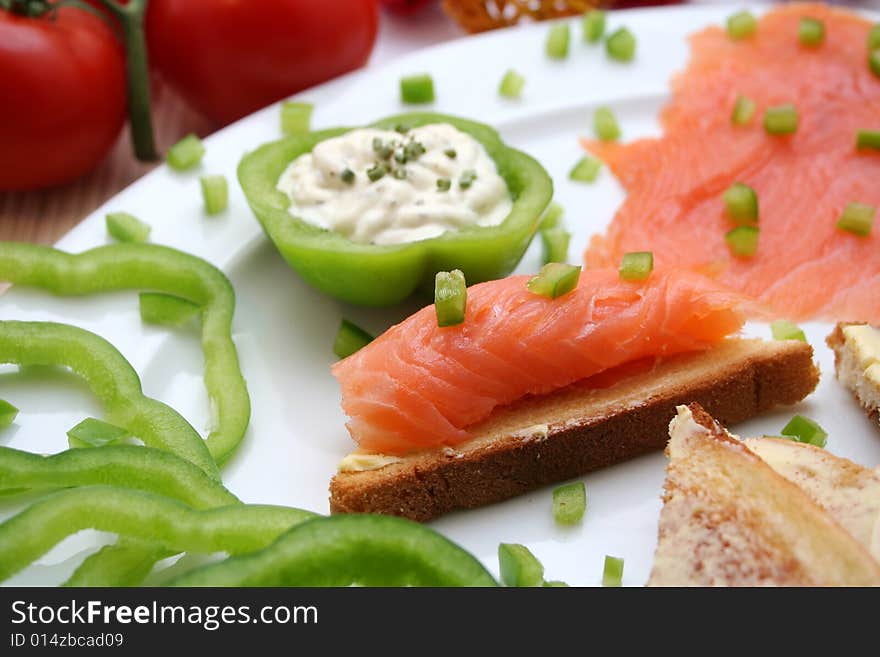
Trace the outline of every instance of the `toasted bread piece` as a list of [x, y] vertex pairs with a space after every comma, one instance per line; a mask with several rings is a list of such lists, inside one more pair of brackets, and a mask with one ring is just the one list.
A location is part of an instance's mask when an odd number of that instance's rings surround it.
[[353, 512], [385, 513], [423, 522], [455, 509], [478, 507], [506, 499], [547, 484], [571, 478], [664, 447], [668, 439], [668, 424], [679, 404], [697, 401], [727, 424], [742, 421], [776, 405], [797, 403], [814, 389], [819, 379], [811, 347], [803, 342], [728, 339], [708, 351], [671, 357], [650, 370], [634, 374], [602, 389], [576, 384], [551, 394], [529, 398], [495, 411], [489, 419], [471, 428], [474, 439], [455, 447], [421, 452], [398, 459], [361, 457], [367, 464], [359, 469], [338, 472], [330, 484], [330, 507], [332, 513]]
[[[869, 345], [859, 345], [854, 335], [847, 336], [847, 327], [856, 327], [869, 333], [876, 333], [875, 340], [880, 340], [880, 330], [865, 323], [838, 323], [832, 333], [826, 338], [826, 342], [835, 354], [835, 366], [837, 379], [851, 391], [869, 415], [880, 419], [880, 378], [876, 375], [880, 374], [880, 363], [875, 364], [868, 362], [871, 358], [865, 352], [870, 350]], [[861, 338], [869, 337], [862, 334]]]
[[776, 472], [742, 442], [730, 435], [697, 404], [681, 407], [670, 426], [670, 440], [665, 453], [669, 456], [654, 564], [648, 585], [660, 586], [750, 586], [767, 585], [790, 586], [867, 586], [880, 584], [880, 567], [867, 550], [799, 487]]
[[747, 439], [742, 442], [778, 473], [799, 487], [857, 540], [868, 549], [876, 560], [880, 561], [880, 473], [833, 454], [816, 446], [778, 438], [765, 437]]

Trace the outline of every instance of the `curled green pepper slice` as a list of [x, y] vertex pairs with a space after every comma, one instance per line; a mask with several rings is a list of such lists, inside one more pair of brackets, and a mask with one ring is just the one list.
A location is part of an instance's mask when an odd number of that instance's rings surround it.
[[108, 342], [101, 337], [77, 327], [49, 322], [0, 321], [0, 363], [24, 366], [40, 365], [65, 366], [83, 378], [104, 405], [106, 416], [110, 422], [124, 428], [150, 446], [170, 451], [191, 462], [213, 479], [219, 481], [218, 469], [203, 440], [187, 421], [172, 408], [143, 394], [139, 377], [125, 358]]
[[431, 113], [411, 113], [383, 119], [369, 127], [392, 130], [401, 125], [413, 127], [436, 123], [448, 123], [479, 141], [494, 161], [513, 199], [513, 209], [499, 226], [470, 227], [448, 232], [436, 238], [390, 246], [356, 243], [335, 232], [318, 228], [290, 215], [288, 196], [276, 189], [277, 181], [290, 162], [324, 140], [348, 132], [348, 128], [332, 129], [289, 137], [263, 145], [243, 158], [238, 168], [238, 177], [252, 210], [287, 263], [315, 288], [344, 301], [365, 306], [386, 306], [398, 303], [419, 289], [425, 295], [433, 294], [435, 274], [440, 271], [462, 270], [470, 284], [506, 276], [517, 265], [535, 233], [543, 211], [552, 197], [552, 181], [541, 165], [531, 157], [504, 144], [495, 130], [486, 125], [456, 117]]
[[316, 515], [300, 509], [265, 505], [236, 505], [207, 509], [194, 509], [172, 499], [144, 492], [105, 486], [86, 486], [62, 491], [46, 496], [15, 516], [0, 524], [0, 581], [5, 580], [41, 556], [66, 537], [85, 529], [95, 529], [117, 533], [128, 538], [140, 539], [156, 545], [143, 547], [144, 554], [161, 546], [175, 552], [183, 551], [209, 553], [224, 551], [232, 554], [249, 552], [263, 548], [291, 527]]
[[231, 284], [221, 271], [202, 259], [168, 247], [149, 244], [111, 244], [77, 254], [70, 254], [48, 247], [24, 243], [0, 242], [0, 280], [18, 285], [41, 288], [57, 295], [70, 296], [117, 290], [151, 290], [181, 297], [202, 307], [202, 345], [205, 363], [205, 385], [217, 411], [217, 426], [212, 429], [206, 441], [208, 449], [216, 462], [222, 464], [234, 451], [242, 439], [249, 423], [250, 401], [231, 334], [235, 300]]
[[427, 527], [397, 517], [364, 515], [341, 515], [315, 518], [293, 528], [265, 549], [199, 568], [171, 582], [176, 586], [347, 586], [352, 584], [370, 586], [496, 586], [495, 580], [477, 559], [454, 543]]

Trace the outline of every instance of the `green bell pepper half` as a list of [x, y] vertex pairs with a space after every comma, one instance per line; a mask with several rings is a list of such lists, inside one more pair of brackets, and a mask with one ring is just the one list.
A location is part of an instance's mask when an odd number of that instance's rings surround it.
[[289, 265], [309, 283], [326, 294], [353, 304], [377, 307], [397, 304], [418, 290], [425, 295], [433, 294], [435, 273], [457, 269], [463, 271], [469, 284], [504, 277], [515, 268], [537, 230], [542, 213], [552, 197], [553, 187], [550, 177], [541, 165], [531, 157], [504, 144], [496, 131], [487, 125], [456, 117], [433, 113], [408, 113], [380, 120], [368, 127], [392, 130], [401, 125], [413, 127], [436, 123], [448, 123], [479, 141], [494, 161], [511, 194], [514, 208], [499, 226], [461, 228], [434, 238], [397, 245], [374, 245], [353, 242], [340, 234], [313, 226], [289, 214], [290, 199], [276, 188], [278, 179], [291, 162], [323, 140], [344, 134], [353, 128], [340, 128], [287, 137], [261, 146], [243, 158], [238, 166], [238, 178], [252, 210], [268, 235]]

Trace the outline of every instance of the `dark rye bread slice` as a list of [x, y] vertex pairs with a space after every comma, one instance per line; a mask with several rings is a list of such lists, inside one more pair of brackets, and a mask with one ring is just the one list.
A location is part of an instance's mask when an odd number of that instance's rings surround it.
[[339, 472], [330, 483], [331, 513], [383, 513], [424, 522], [453, 510], [478, 507], [510, 498], [547, 484], [565, 480], [666, 446], [669, 426], [679, 404], [699, 403], [724, 425], [736, 424], [776, 405], [796, 403], [814, 390], [819, 376], [810, 346], [804, 342], [730, 339], [704, 352], [686, 354], [666, 359], [649, 371], [634, 374], [600, 390], [576, 384], [551, 394], [528, 398], [496, 410], [486, 421], [470, 428], [475, 438], [458, 446], [414, 453], [378, 469]]

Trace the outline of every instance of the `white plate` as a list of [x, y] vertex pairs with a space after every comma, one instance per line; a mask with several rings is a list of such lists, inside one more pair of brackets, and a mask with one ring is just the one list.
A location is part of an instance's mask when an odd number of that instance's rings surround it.
[[[232, 183], [229, 212], [213, 219], [202, 214], [198, 177], [203, 172], [222, 173], [234, 182], [237, 162], [245, 152], [279, 136], [277, 107], [270, 107], [210, 137], [201, 171], [180, 174], [161, 167], [112, 199], [62, 240], [58, 247], [75, 252], [107, 242], [103, 218], [106, 211], [127, 210], [153, 225], [152, 241], [194, 252], [227, 271], [235, 286], [238, 300], [234, 336], [252, 398], [252, 420], [245, 441], [224, 472], [225, 483], [245, 501], [291, 505], [327, 513], [328, 484], [340, 459], [353, 447], [345, 431], [337, 384], [330, 374], [332, 337], [343, 315], [377, 333], [409, 313], [411, 308], [379, 311], [349, 307], [314, 292], [286, 266], [254, 219], [237, 184]], [[573, 238], [570, 258], [577, 263], [589, 235], [604, 228], [623, 199], [623, 190], [606, 169], [594, 186], [570, 183], [566, 174], [582, 153], [576, 138], [590, 132], [592, 109], [609, 104], [620, 118], [626, 140], [660, 132], [655, 117], [668, 96], [668, 80], [687, 60], [686, 35], [708, 24], [722, 22], [731, 8], [686, 7], [618, 12], [609, 16], [609, 30], [627, 24], [638, 37], [638, 56], [630, 65], [609, 61], [602, 47], [581, 43], [579, 26], [573, 21], [571, 56], [564, 62], [549, 61], [542, 52], [548, 25], [535, 25], [458, 40], [403, 58], [384, 68], [359, 72], [300, 95], [316, 104], [315, 127], [359, 124], [409, 109], [398, 102], [398, 80], [404, 74], [428, 71], [434, 76], [438, 99], [432, 108], [494, 124], [506, 141], [536, 156], [552, 174]], [[590, 504], [583, 525], [567, 530], [553, 526], [550, 487], [484, 509], [454, 513], [431, 525], [473, 552], [497, 575], [497, 543], [514, 542], [526, 544], [545, 563], [547, 579], [562, 579], [574, 585], [598, 585], [606, 553], [626, 558], [624, 583], [639, 586], [647, 580], [654, 548], [665, 459], [658, 453], [585, 476]], [[208, 405], [201, 378], [202, 357], [197, 336], [146, 327], [140, 322], [135, 293], [117, 293], [81, 299], [56, 299], [37, 291], [13, 289], [0, 300], [0, 319], [58, 320], [82, 326], [112, 340], [142, 376], [145, 392], [176, 407], [198, 429], [206, 427]], [[71, 383], [72, 376], [20, 374], [8, 367], [0, 370], [0, 396], [22, 409], [14, 427], [0, 434], [0, 444], [48, 454], [66, 448], [65, 431], [85, 417], [101, 413], [85, 386]], [[880, 434], [833, 377], [833, 360], [823, 341], [829, 325], [805, 325], [824, 374], [817, 392], [797, 408], [780, 410], [735, 428], [743, 434], [777, 433], [794, 411], [810, 415], [830, 432], [829, 450], [873, 467], [880, 461]], [[113, 538], [87, 531], [65, 542], [7, 584], [59, 584], [96, 545]], [[499, 99], [495, 88], [508, 67], [523, 73], [528, 81], [521, 101]], [[518, 270], [530, 273], [540, 265], [537, 244], [531, 247]], [[768, 327], [759, 325], [749, 331], [768, 337]], [[16, 510], [7, 502], [0, 510], [6, 516]]]

